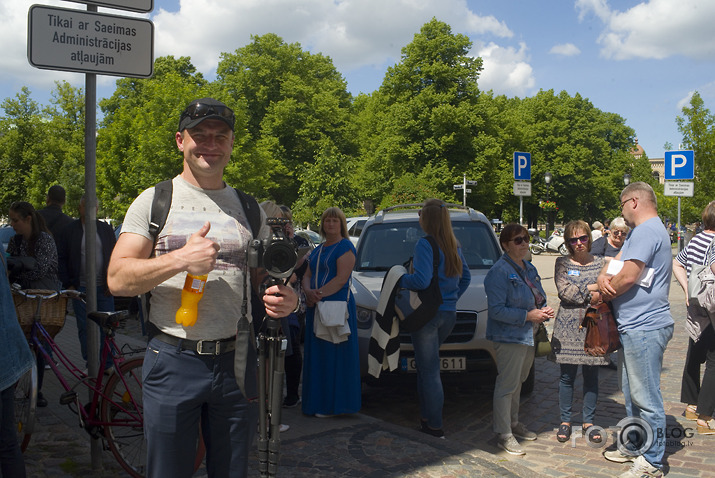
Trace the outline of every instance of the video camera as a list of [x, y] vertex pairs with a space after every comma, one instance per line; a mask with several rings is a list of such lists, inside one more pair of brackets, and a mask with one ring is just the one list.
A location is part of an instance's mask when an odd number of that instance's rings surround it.
[[290, 222], [288, 219], [272, 217], [267, 219], [267, 223], [271, 228], [271, 237], [263, 240], [254, 239], [249, 245], [247, 261], [249, 267], [260, 268], [264, 268], [270, 276], [275, 279], [288, 279], [292, 274], [298, 259], [295, 242], [286, 236], [285, 227]]

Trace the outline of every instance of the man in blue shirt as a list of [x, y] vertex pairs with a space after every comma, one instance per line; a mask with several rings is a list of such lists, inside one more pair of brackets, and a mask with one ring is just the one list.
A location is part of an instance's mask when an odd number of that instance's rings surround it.
[[[616, 259], [625, 263], [619, 273], [612, 276], [602, 273], [597, 280], [603, 300], [612, 300], [623, 347], [622, 356], [623, 363], [622, 388], [625, 397], [627, 418], [619, 423], [626, 433], [619, 435], [618, 450], [603, 453], [608, 460], [619, 462], [634, 462], [632, 468], [620, 476], [624, 478], [648, 476], [663, 477], [663, 458], [665, 449], [666, 419], [660, 385], [660, 378], [664, 351], [673, 334], [674, 323], [670, 312], [668, 298], [672, 269], [672, 253], [668, 233], [657, 213], [657, 203], [654, 191], [646, 182], [636, 182], [625, 187], [620, 196], [623, 218], [632, 229]], [[654, 270], [652, 282], [646, 286], [639, 279], [647, 267]]]

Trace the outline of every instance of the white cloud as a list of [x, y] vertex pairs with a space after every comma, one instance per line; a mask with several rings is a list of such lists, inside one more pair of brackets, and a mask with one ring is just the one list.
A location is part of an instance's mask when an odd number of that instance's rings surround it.
[[581, 53], [580, 49], [575, 45], [571, 43], [564, 44], [554, 45], [548, 53], [555, 54], [565, 56], [575, 56]]
[[434, 17], [449, 24], [455, 32], [470, 34], [487, 34], [499, 37], [509, 37], [513, 34], [504, 23], [491, 16], [479, 16], [470, 11], [463, 0], [394, 0], [387, 2], [380, 0], [182, 0], [178, 12], [159, 11], [153, 18], [157, 30], [156, 55], [191, 56], [193, 64], [201, 71], [207, 73], [216, 67], [221, 52], [232, 52], [249, 43], [251, 34], [275, 33], [289, 43], [299, 42], [303, 48], [330, 56], [339, 71], [349, 70], [399, 61], [401, 48], [411, 41], [422, 25]]
[[698, 0], [651, 0], [641, 3], [623, 12], [609, 10], [604, 0], [577, 0], [576, 5], [581, 21], [587, 13], [592, 12], [605, 23], [605, 28], [597, 41], [602, 46], [601, 55], [605, 58], [623, 60], [635, 58], [662, 59], [678, 55], [700, 60], [708, 60], [715, 59], [715, 37], [711, 34], [712, 20], [715, 16], [715, 2]]
[[492, 90], [497, 94], [504, 94], [508, 96], [517, 96], [522, 97], [529, 94], [536, 84], [532, 68], [528, 61], [527, 46], [520, 42], [518, 50], [512, 47], [502, 47], [492, 42], [480, 47], [475, 55], [482, 57], [484, 66], [479, 82], [480, 89], [484, 91]]

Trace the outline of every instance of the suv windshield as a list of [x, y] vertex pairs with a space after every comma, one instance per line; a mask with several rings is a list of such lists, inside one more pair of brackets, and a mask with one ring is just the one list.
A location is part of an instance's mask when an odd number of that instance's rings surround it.
[[[419, 224], [418, 219], [374, 224], [368, 228], [362, 236], [356, 264], [355, 271], [386, 271], [395, 265], [405, 263], [413, 254], [416, 241], [425, 235]], [[453, 221], [452, 224], [455, 235], [462, 248], [462, 252], [468, 264], [470, 269], [489, 269], [502, 254], [494, 240], [488, 225], [480, 222], [465, 221], [465, 222]]]

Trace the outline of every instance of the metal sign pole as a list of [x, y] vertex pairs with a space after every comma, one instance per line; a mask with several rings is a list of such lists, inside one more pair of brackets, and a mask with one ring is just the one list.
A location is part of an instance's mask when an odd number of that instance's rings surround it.
[[[86, 313], [97, 310], [96, 249], [96, 213], [97, 209], [96, 192], [96, 74], [86, 73], [85, 88], [85, 222], [84, 226], [85, 240], [85, 253], [86, 261], [85, 265], [86, 287]], [[90, 376], [96, 376], [99, 369], [99, 355], [100, 333], [99, 328], [94, 322], [87, 320], [87, 334], [88, 372]], [[93, 470], [102, 470], [102, 444], [100, 438], [91, 438], [91, 465]], [[87, 10], [91, 12], [97, 12], [97, 5], [87, 5]], [[91, 400], [91, 390], [88, 389], [89, 400]]]

